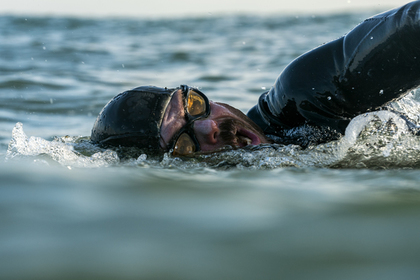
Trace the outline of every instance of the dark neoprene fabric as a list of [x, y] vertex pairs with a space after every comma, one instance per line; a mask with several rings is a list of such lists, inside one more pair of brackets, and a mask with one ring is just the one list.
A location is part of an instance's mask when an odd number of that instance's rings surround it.
[[404, 6], [375, 16], [364, 21], [343, 37], [323, 45], [304, 54], [296, 59], [287, 66], [277, 79], [270, 91], [262, 94], [257, 105], [248, 112], [248, 116], [260, 126], [266, 134], [281, 136], [283, 130], [301, 126], [306, 124], [333, 129], [340, 133], [344, 133], [346, 127], [351, 119], [359, 114], [378, 109], [385, 104], [400, 97], [409, 90], [418, 87], [420, 82], [420, 1], [415, 1]]

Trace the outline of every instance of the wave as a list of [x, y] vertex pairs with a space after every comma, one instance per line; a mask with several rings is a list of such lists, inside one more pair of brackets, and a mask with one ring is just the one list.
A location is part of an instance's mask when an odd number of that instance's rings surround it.
[[25, 79], [19, 79], [13, 78], [15, 79], [9, 79], [2, 81], [0, 81], [0, 89], [11, 89], [9, 88], [18, 89], [39, 88], [41, 88], [51, 90], [61, 90], [66, 89], [69, 87], [66, 85], [45, 81], [40, 81]]

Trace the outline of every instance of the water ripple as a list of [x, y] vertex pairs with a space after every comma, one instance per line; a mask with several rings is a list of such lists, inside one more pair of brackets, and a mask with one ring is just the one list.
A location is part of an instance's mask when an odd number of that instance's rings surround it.
[[9, 79], [5, 81], [0, 81], [0, 89], [32, 89], [36, 88], [40, 89], [57, 90], [62, 90], [67, 88], [67, 85], [43, 81], [39, 81], [24, 79]]

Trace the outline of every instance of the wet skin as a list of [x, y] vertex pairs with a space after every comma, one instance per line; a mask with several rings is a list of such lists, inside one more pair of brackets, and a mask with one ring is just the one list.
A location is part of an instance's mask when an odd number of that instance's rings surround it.
[[[194, 122], [194, 132], [203, 152], [209, 152], [217, 150], [227, 145], [235, 147], [243, 147], [249, 145], [258, 145], [262, 143], [269, 143], [269, 141], [264, 135], [257, 125], [254, 123], [240, 111], [225, 104], [210, 101], [210, 114], [207, 118], [198, 120]], [[169, 149], [168, 145], [179, 130], [186, 125], [186, 121], [183, 102], [182, 91], [178, 90], [173, 96], [166, 110], [161, 127], [161, 136], [160, 145], [162, 149], [167, 150]], [[228, 140], [221, 135], [221, 124], [228, 120], [234, 120], [234, 126], [229, 133], [233, 134], [231, 140]]]

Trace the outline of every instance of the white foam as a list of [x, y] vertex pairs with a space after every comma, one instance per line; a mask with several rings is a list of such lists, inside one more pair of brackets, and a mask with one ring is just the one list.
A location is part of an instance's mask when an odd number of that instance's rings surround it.
[[[64, 166], [71, 167], [76, 167], [87, 168], [108, 166], [119, 163], [119, 159], [117, 153], [111, 150], [106, 150], [94, 153], [90, 156], [87, 156], [75, 151], [74, 147], [76, 138], [69, 137], [58, 138], [55, 140], [49, 141], [42, 138], [33, 136], [29, 137], [24, 133], [22, 123], [17, 123], [12, 132], [12, 137], [6, 155], [6, 161], [24, 157], [35, 157], [34, 162], [40, 162], [38, 156], [46, 156], [50, 159]], [[49, 161], [40, 161], [44, 164]]]

